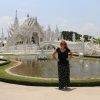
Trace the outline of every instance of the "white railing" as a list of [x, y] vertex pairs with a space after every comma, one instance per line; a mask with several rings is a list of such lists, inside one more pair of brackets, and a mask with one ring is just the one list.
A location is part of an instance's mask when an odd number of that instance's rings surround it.
[[[39, 46], [35, 45], [30, 45], [26, 44], [28, 45], [19, 45], [15, 46], [17, 45], [13, 46], [9, 46], [1, 47], [0, 50], [1, 53], [32, 53], [32, 54], [40, 52], [39, 50]], [[84, 45], [85, 49], [84, 50], [85, 54], [93, 55], [92, 54], [94, 53], [100, 55], [100, 47], [98, 45], [94, 45], [92, 46], [86, 43]], [[78, 53], [78, 54], [83, 52], [82, 43], [83, 42], [78, 42], [74, 43], [68, 43], [68, 45], [72, 52], [74, 52]], [[53, 49], [49, 50], [45, 50], [43, 51], [50, 53], [48, 52], [52, 52], [55, 50]], [[57, 44], [56, 43], [52, 43], [53, 46], [54, 44], [56, 48]], [[44, 42], [44, 45], [42, 46], [45, 46], [45, 44]], [[46, 44], [50, 44], [48, 43], [46, 43]]]

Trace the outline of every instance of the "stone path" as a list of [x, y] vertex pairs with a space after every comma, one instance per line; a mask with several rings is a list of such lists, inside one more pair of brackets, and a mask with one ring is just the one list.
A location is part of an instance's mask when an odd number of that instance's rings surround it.
[[58, 87], [44, 87], [28, 86], [24, 86], [11, 84], [0, 82], [0, 100], [100, 100], [100, 87], [72, 87], [70, 91], [61, 91], [56, 88]]

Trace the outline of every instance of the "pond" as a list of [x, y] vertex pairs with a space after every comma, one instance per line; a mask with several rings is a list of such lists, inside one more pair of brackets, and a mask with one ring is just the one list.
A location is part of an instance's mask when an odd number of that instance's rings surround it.
[[[22, 63], [23, 64], [17, 67], [12, 69], [11, 71], [14, 73], [21, 75], [36, 77], [49, 78], [56, 78], [58, 73], [57, 66], [57, 61], [53, 60], [47, 60], [43, 61], [45, 60], [38, 61], [40, 60], [36, 60], [36, 56], [34, 55], [19, 55], [21, 56], [17, 55], [19, 56], [10, 56], [7, 58], [18, 60], [16, 61], [21, 61]], [[100, 78], [100, 59], [94, 58], [74, 58], [70, 60], [71, 77], [72, 78], [79, 79], [94, 78]]]

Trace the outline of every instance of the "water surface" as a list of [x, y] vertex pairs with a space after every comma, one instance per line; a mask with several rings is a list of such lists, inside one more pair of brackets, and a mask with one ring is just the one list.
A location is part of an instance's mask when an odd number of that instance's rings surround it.
[[[31, 76], [36, 77], [51, 78], [56, 78], [58, 74], [57, 61], [51, 60], [45, 60], [47, 61], [40, 60], [42, 61], [36, 60], [36, 56], [34, 55], [27, 55], [25, 56], [9, 56], [10, 59], [14, 59], [18, 61], [22, 61], [23, 62], [21, 66], [20, 64], [20, 66], [13, 69], [12, 70], [13, 72], [18, 74], [20, 75]], [[100, 59], [96, 59], [86, 58], [82, 59], [84, 58], [75, 58], [71, 60], [70, 61], [70, 66], [71, 74], [71, 78], [83, 79], [88, 78], [100, 78]]]

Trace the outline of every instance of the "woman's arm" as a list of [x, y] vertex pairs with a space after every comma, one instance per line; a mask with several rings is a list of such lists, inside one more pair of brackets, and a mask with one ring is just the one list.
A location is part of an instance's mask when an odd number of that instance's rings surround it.
[[68, 57], [73, 58], [73, 54], [70, 50], [69, 54], [70, 56]]
[[73, 58], [73, 54], [74, 53], [70, 52], [70, 58]]
[[56, 56], [57, 52], [55, 51], [52, 55], [53, 59], [56, 60], [57, 59]]

